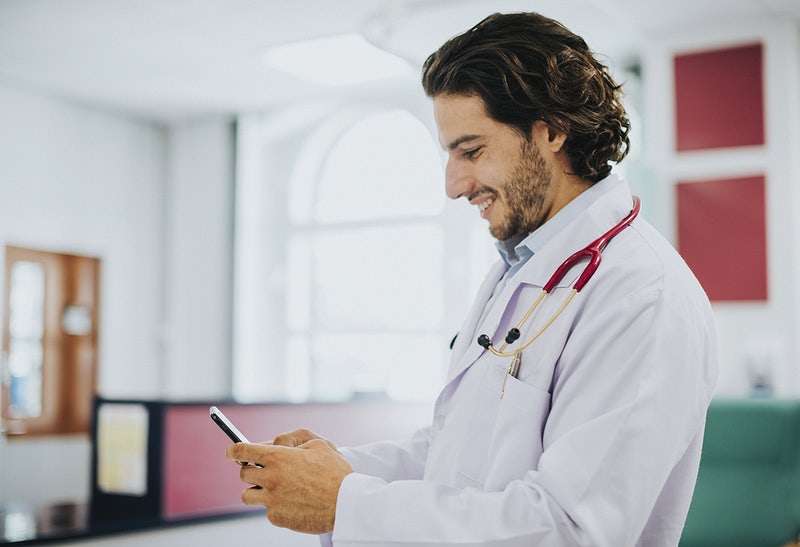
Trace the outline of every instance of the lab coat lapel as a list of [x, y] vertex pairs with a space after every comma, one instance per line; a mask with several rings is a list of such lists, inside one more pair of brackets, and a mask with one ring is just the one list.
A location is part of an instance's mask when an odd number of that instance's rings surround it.
[[496, 332], [511, 299], [522, 283], [542, 287], [560, 262], [551, 268], [552, 259], [548, 259], [546, 253], [541, 257], [536, 254], [507, 283], [500, 294], [496, 297], [483, 321], [479, 323], [487, 303], [506, 269], [505, 264], [501, 261], [486, 278], [474, 305], [454, 348], [447, 382], [451, 382], [477, 361], [486, 350], [477, 344], [477, 335], [486, 333], [499, 345], [505, 334]]
[[[449, 382], [456, 378], [478, 360], [481, 355], [487, 350], [477, 344], [477, 335], [485, 333], [494, 339], [496, 330], [506, 310], [508, 302], [519, 286], [518, 276], [514, 276], [506, 285], [492, 303], [491, 308], [481, 322], [485, 306], [506, 269], [504, 264], [500, 262], [500, 269], [493, 270], [486, 280], [481, 290], [481, 298], [476, 303], [463, 330], [465, 340], [460, 340], [461, 345], [454, 352], [448, 377]], [[530, 266], [530, 260], [526, 267]]]
[[448, 377], [448, 382], [466, 367], [460, 365], [467, 360], [471, 363], [484, 351], [477, 343], [473, 335], [476, 331], [485, 307], [491, 297], [495, 287], [505, 273], [507, 266], [502, 260], [498, 260], [493, 266], [481, 286], [468, 316], [457, 338], [452, 351], [450, 367]]
[[[498, 332], [500, 323], [508, 308], [509, 302], [520, 289], [520, 285], [525, 284], [542, 287], [552, 272], [549, 265], [551, 261], [545, 260], [539, 260], [541, 257], [535, 255], [511, 278], [507, 281], [506, 285], [493, 303], [483, 322], [478, 326], [477, 334], [486, 334], [491, 337], [496, 346], [500, 346], [507, 332]], [[473, 346], [462, 361], [465, 369], [475, 362], [485, 350], [474, 341]]]

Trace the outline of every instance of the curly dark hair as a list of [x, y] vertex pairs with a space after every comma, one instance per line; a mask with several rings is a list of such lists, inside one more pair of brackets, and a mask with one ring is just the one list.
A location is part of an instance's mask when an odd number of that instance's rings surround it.
[[567, 135], [565, 147], [574, 174], [593, 182], [603, 179], [611, 172], [610, 162], [620, 162], [629, 151], [630, 122], [621, 103], [622, 87], [614, 82], [607, 67], [598, 61], [584, 40], [556, 21], [536, 13], [495, 14], [489, 16], [466, 32], [449, 40], [427, 59], [423, 66], [422, 83], [426, 94], [431, 97], [446, 94], [478, 96], [482, 99], [491, 118], [512, 127], [529, 141], [533, 123], [541, 120]]

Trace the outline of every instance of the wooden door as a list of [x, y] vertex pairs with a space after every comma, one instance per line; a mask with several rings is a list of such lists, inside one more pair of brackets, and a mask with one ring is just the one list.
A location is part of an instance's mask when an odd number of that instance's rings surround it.
[[11, 437], [18, 435], [34, 435], [88, 432], [92, 401], [96, 388], [100, 260], [96, 258], [8, 246], [5, 250], [5, 289], [3, 330], [2, 413], [7, 434]]

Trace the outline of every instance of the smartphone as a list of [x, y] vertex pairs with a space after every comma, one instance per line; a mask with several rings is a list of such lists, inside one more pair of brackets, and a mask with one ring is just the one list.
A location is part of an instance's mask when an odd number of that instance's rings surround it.
[[233, 442], [241, 442], [248, 443], [250, 442], [227, 417], [215, 406], [211, 406], [209, 409], [211, 419], [224, 431]]

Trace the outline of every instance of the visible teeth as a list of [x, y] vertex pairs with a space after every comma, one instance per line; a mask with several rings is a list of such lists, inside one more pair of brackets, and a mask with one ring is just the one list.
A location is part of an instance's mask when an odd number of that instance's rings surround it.
[[494, 200], [491, 198], [478, 204], [477, 207], [478, 207], [480, 212], [482, 212], [486, 210], [489, 206], [491, 206]]

